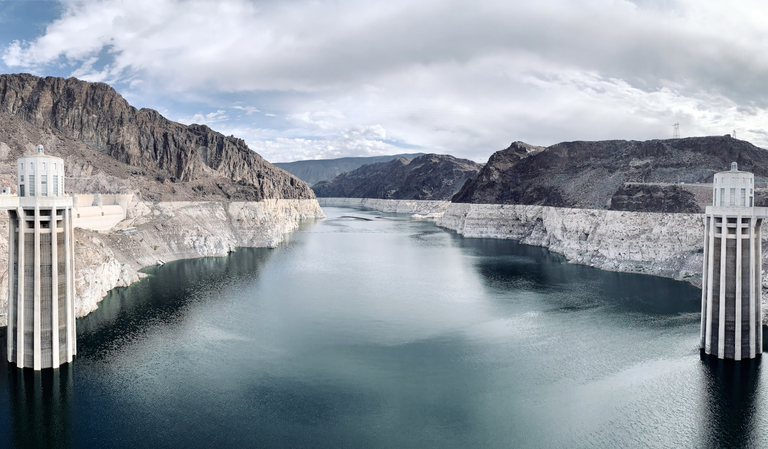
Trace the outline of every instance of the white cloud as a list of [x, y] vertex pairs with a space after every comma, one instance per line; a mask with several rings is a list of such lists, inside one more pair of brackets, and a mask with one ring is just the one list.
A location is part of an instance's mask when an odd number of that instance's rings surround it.
[[292, 114], [287, 117], [288, 120], [294, 122], [298, 122], [305, 125], [312, 125], [310, 126], [322, 130], [332, 130], [336, 128], [332, 120], [333, 119], [343, 119], [344, 115], [340, 112], [335, 110], [326, 111], [320, 110], [322, 111], [306, 112]]
[[271, 162], [287, 162], [306, 159], [319, 159], [355, 156], [376, 156], [408, 152], [425, 151], [421, 149], [410, 149], [406, 150], [387, 140], [387, 132], [381, 125], [365, 126], [349, 128], [337, 128], [330, 132], [323, 131], [311, 136], [306, 129], [298, 128], [278, 131], [273, 129], [243, 126], [230, 126], [223, 124], [216, 129], [226, 135], [233, 135], [243, 138], [252, 149]]
[[190, 117], [183, 117], [178, 119], [178, 122], [184, 124], [194, 124], [209, 125], [226, 121], [228, 117], [225, 110], [218, 110], [207, 114], [197, 113]]
[[262, 112], [256, 108], [257, 107], [249, 106], [244, 107], [242, 106], [233, 106], [233, 109], [241, 110], [245, 112], [247, 115], [251, 115], [257, 112]]
[[[277, 2], [177, 0], [65, 0], [64, 14], [35, 41], [9, 43], [2, 52], [3, 62], [10, 67], [42, 71], [48, 66], [66, 64], [82, 79], [129, 83], [132, 98], [164, 92], [175, 101], [206, 102], [219, 110], [204, 115], [196, 104], [181, 121], [214, 124], [221, 129], [274, 127], [269, 133], [248, 131], [241, 136], [274, 160], [401, 151], [387, 142], [397, 141], [480, 160], [517, 139], [545, 145], [565, 140], [621, 138], [640, 139], [671, 137], [671, 123], [680, 122], [682, 135], [737, 133], [759, 145], [768, 145], [768, 136], [761, 133], [768, 106], [768, 57], [761, 46], [768, 40], [768, 21], [758, 0], [740, 2], [584, 0], [541, 0], [534, 2], [433, 0], [362, 2], [343, 0], [336, 2], [297, 1]], [[244, 112], [251, 124], [234, 123], [233, 110]], [[243, 94], [249, 99], [230, 100]]]
[[375, 139], [369, 139], [351, 130], [333, 138], [313, 140], [313, 139], [279, 137], [273, 140], [257, 141], [247, 141], [250, 148], [259, 153], [266, 159], [273, 162], [288, 162], [296, 160], [319, 159], [329, 159], [352, 156], [376, 156], [400, 153], [404, 152], [401, 148]]

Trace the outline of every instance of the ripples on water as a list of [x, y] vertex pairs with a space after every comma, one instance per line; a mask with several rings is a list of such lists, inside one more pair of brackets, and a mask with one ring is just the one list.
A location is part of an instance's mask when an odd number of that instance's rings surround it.
[[21, 372], [0, 363], [0, 447], [56, 446], [61, 447], [758, 447], [768, 445], [761, 364], [701, 360], [697, 349], [700, 291], [687, 284], [648, 276], [608, 272], [566, 263], [560, 255], [509, 241], [462, 238], [426, 222], [408, 221], [398, 215], [327, 208], [328, 219], [306, 224], [277, 249], [242, 249], [225, 257], [174, 262], [147, 270], [150, 276], [136, 285], [111, 292], [94, 313], [78, 321], [78, 358], [67, 368], [39, 373]]

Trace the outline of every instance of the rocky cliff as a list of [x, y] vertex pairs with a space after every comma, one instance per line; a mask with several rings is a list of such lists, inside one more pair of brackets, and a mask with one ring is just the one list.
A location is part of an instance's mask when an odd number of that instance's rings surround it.
[[[740, 169], [753, 172], [762, 183], [768, 176], [768, 152], [749, 143], [726, 136], [714, 136], [679, 139], [640, 141], [563, 142], [543, 149], [517, 142], [507, 149], [494, 154], [476, 177], [470, 180], [451, 201], [458, 203], [542, 205], [549, 206], [597, 209], [608, 209], [612, 197], [629, 182], [652, 183], [699, 183], [712, 182], [713, 173], [729, 169], [731, 162], [738, 162]], [[657, 212], [657, 206], [668, 207], [670, 202], [685, 198], [669, 191], [645, 196], [651, 201], [643, 208], [638, 201], [626, 202], [637, 211]], [[685, 211], [687, 206], [684, 201], [676, 211]], [[659, 201], [660, 195], [670, 193], [666, 200]]]
[[627, 183], [621, 186], [612, 196], [608, 206], [608, 210], [625, 211], [641, 211], [671, 213], [704, 213], [704, 208], [699, 205], [695, 195], [691, 192], [678, 185], [656, 185]]
[[465, 237], [514, 239], [526, 244], [545, 247], [564, 255], [569, 262], [588, 265], [607, 270], [650, 274], [688, 281], [700, 286], [703, 251], [703, 216], [699, 214], [631, 212], [516, 205], [466, 204], [452, 203], [438, 222], [439, 226], [454, 230]]
[[475, 175], [482, 166], [470, 160], [460, 159], [447, 155], [428, 154], [412, 159], [399, 158], [392, 161], [365, 165], [355, 170], [342, 174], [331, 180], [318, 183], [312, 187], [318, 197], [336, 197], [422, 200], [448, 200], [459, 190], [466, 180]]
[[109, 180], [116, 178], [148, 199], [161, 200], [205, 198], [258, 201], [271, 198], [294, 199], [307, 199], [315, 197], [307, 185], [295, 177], [265, 161], [262, 157], [249, 149], [241, 139], [225, 136], [202, 125], [187, 126], [168, 120], [154, 110], [134, 108], [112, 88], [106, 84], [51, 77], [41, 78], [26, 73], [0, 76], [0, 139], [8, 149], [6, 157], [0, 147], [0, 163], [15, 162], [15, 158], [24, 152], [28, 143], [46, 145], [49, 153], [65, 158], [72, 177], [86, 178], [103, 177], [91, 184], [109, 184]]
[[[689, 282], [700, 287], [703, 261], [703, 242], [704, 226], [703, 214], [631, 212], [521, 205], [465, 204], [452, 203], [438, 222], [439, 226], [454, 230], [465, 237], [514, 239], [526, 244], [545, 247], [566, 257], [569, 262], [587, 265], [610, 271], [633, 272], [661, 276]], [[768, 223], [763, 222], [763, 266], [768, 266]], [[768, 273], [764, 270], [762, 276], [763, 292], [768, 286]], [[763, 293], [764, 314], [768, 314], [765, 304], [768, 297]], [[768, 315], [763, 315], [764, 322], [768, 321]]]

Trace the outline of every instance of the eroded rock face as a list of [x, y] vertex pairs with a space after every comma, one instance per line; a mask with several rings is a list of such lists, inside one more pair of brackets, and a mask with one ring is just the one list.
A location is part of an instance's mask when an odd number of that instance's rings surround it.
[[[768, 152], [749, 143], [726, 136], [714, 136], [679, 139], [640, 141], [563, 142], [546, 148], [529, 150], [530, 146], [517, 142], [507, 149], [494, 154], [476, 177], [470, 180], [452, 200], [457, 203], [538, 205], [595, 209], [606, 209], [612, 196], [628, 182], [657, 183], [697, 183], [712, 182], [713, 173], [729, 169], [731, 162], [738, 162], [740, 169], [752, 172], [759, 178], [768, 178]], [[640, 204], [636, 202], [632, 207], [640, 210]], [[654, 196], [649, 194], [648, 199], [655, 202]], [[653, 210], [656, 206], [650, 205], [646, 210]], [[677, 212], [686, 212], [685, 207]]]
[[510, 187], [519, 185], [521, 181], [520, 176], [514, 169], [520, 160], [544, 151], [544, 147], [539, 147], [517, 141], [512, 143], [507, 149], [494, 153], [476, 176], [467, 181], [456, 195], [452, 198], [451, 202], [470, 203], [491, 203], [505, 204], [514, 203], [519, 200]]
[[665, 186], [641, 184], [629, 184], [621, 187], [613, 195], [608, 209], [619, 211], [651, 212], [672, 213], [704, 213], [703, 209], [697, 202], [694, 194], [676, 185]]
[[462, 204], [452, 203], [437, 225], [454, 230], [466, 237], [514, 239], [526, 244], [545, 247], [564, 255], [569, 262], [588, 265], [607, 270], [650, 274], [688, 281], [700, 286], [703, 251], [703, 214], [693, 214], [631, 212], [516, 205]]
[[[148, 177], [161, 184], [176, 183], [192, 183], [198, 194], [223, 194], [226, 198], [255, 201], [271, 198], [294, 199], [307, 199], [315, 196], [304, 182], [267, 162], [260, 156], [248, 148], [243, 140], [225, 136], [203, 125], [185, 125], [168, 120], [154, 110], [133, 108], [111, 87], [103, 83], [90, 83], [73, 78], [39, 77], [27, 74], [0, 75], [0, 111], [23, 120], [37, 129], [58, 134], [60, 139], [72, 139], [135, 169], [118, 173], [116, 177], [124, 179], [131, 176]], [[68, 164], [81, 164], [86, 171], [89, 161], [80, 154], [76, 161], [67, 160]], [[72, 151], [62, 142], [58, 155], [66, 158]], [[223, 183], [207, 182], [211, 178], [220, 178], [227, 181]], [[105, 169], [102, 163], [96, 171]]]
[[475, 175], [482, 166], [470, 160], [456, 158], [448, 155], [427, 154], [413, 159], [399, 158], [392, 161], [365, 165], [355, 170], [340, 175], [332, 180], [319, 182], [312, 187], [318, 197], [336, 197], [423, 200], [448, 200], [459, 190], [466, 180]]

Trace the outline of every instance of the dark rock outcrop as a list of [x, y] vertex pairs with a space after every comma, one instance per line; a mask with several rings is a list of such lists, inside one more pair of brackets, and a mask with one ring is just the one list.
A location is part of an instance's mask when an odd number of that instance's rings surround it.
[[[525, 200], [517, 196], [508, 186], [521, 183], [521, 176], [514, 170], [519, 161], [529, 156], [543, 152], [544, 148], [531, 145], [518, 141], [512, 143], [507, 149], [494, 153], [489, 160], [476, 176], [464, 184], [461, 189], [453, 198], [453, 202], [497, 204], [528, 204]], [[555, 205], [557, 192], [552, 198], [548, 200], [548, 205]]]
[[447, 155], [428, 154], [411, 160], [402, 157], [391, 161], [365, 165], [357, 169], [340, 175], [332, 180], [319, 182], [312, 187], [318, 197], [339, 197], [362, 198], [428, 200], [448, 200], [457, 192], [467, 179], [475, 175], [482, 166], [470, 160], [460, 159]]
[[[606, 209], [616, 193], [628, 182], [673, 184], [681, 181], [687, 184], [712, 182], [714, 173], [730, 169], [730, 162], [738, 162], [740, 169], [754, 173], [758, 179], [768, 179], [768, 152], [749, 143], [726, 136], [712, 136], [665, 140], [633, 141], [564, 142], [542, 149], [517, 142], [507, 149], [495, 153], [476, 177], [468, 181], [452, 201], [463, 203], [518, 204], [600, 209]], [[652, 202], [644, 209], [636, 202], [633, 210], [653, 210], [661, 206], [653, 203], [654, 195], [644, 196]]]
[[[199, 194], [225, 195], [234, 199], [259, 200], [269, 198], [283, 198], [294, 199], [313, 198], [313, 194], [305, 183], [267, 162], [260, 156], [249, 149], [243, 140], [225, 136], [203, 125], [185, 125], [170, 121], [152, 109], [135, 109], [111, 87], [103, 83], [91, 83], [71, 78], [67, 79], [51, 77], [42, 78], [27, 74], [0, 75], [0, 112], [13, 118], [19, 118], [44, 132], [56, 134], [60, 141], [68, 139], [81, 142], [93, 149], [135, 169], [132, 177], [143, 171], [142, 176], [154, 177], [160, 184], [177, 183], [191, 183]], [[70, 150], [64, 144], [58, 149], [61, 156], [67, 156]]]
[[307, 160], [283, 163], [274, 163], [274, 165], [287, 171], [302, 180], [311, 186], [321, 181], [332, 179], [343, 173], [354, 170], [364, 165], [382, 162], [387, 162], [399, 158], [412, 159], [424, 155], [424, 153], [415, 153], [411, 154], [403, 154], [383, 156], [361, 157], [350, 157], [331, 159]]
[[764, 189], [756, 189], [754, 193], [754, 207], [768, 207], [768, 192]]
[[694, 194], [676, 185], [668, 185], [628, 184], [619, 188], [613, 195], [608, 210], [674, 213], [703, 213], [704, 211], [697, 202]]

